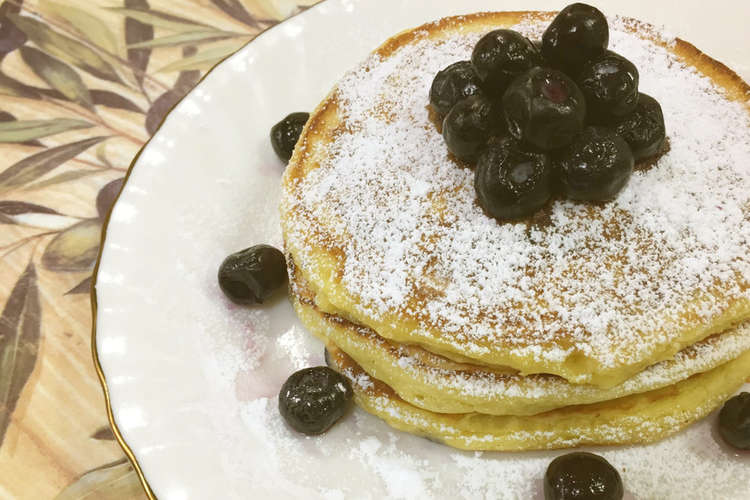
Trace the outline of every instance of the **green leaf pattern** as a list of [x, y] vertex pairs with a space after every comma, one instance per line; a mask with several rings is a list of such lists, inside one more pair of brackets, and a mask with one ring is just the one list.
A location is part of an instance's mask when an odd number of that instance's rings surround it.
[[32, 47], [21, 47], [20, 52], [22, 59], [41, 79], [68, 99], [90, 109], [94, 107], [90, 93], [82, 79], [74, 69], [60, 60]]
[[[125, 41], [128, 46], [147, 41], [153, 39], [154, 31], [154, 26], [150, 24], [142, 22], [131, 16], [126, 16], [124, 21], [125, 27]], [[127, 51], [127, 56], [128, 60], [132, 66], [134, 75], [141, 87], [151, 54], [151, 50], [147, 48], [142, 49], [129, 47]], [[150, 9], [147, 0], [125, 0], [125, 7], [136, 9]]]
[[46, 120], [31, 120], [0, 123], [0, 143], [13, 142], [24, 142], [45, 137], [72, 130], [88, 128], [94, 126], [90, 123], [79, 119], [61, 118]]
[[129, 45], [129, 48], [145, 48], [168, 47], [206, 43], [233, 37], [241, 37], [245, 35], [238, 33], [217, 31], [219, 30], [205, 31], [192, 31], [175, 34]]
[[61, 3], [44, 0], [39, 4], [40, 13], [49, 15], [52, 19], [59, 20], [68, 24], [79, 34], [89, 42], [103, 49], [111, 54], [116, 54], [119, 52], [118, 47], [118, 42], [116, 36], [108, 25], [97, 16], [85, 10]]
[[17, 15], [8, 16], [15, 25], [25, 33], [37, 46], [50, 55], [67, 62], [99, 78], [119, 83], [120, 79], [113, 67], [97, 52], [85, 44], [60, 34], [41, 22], [29, 17]]
[[173, 31], [194, 31], [202, 29], [214, 30], [214, 28], [206, 24], [152, 9], [144, 8], [115, 8], [109, 9], [115, 12], [118, 12], [130, 18], [138, 21], [144, 24], [150, 25], [156, 28], [163, 28]]
[[[0, 0], [0, 141], [6, 161], [0, 163], [0, 227], [6, 236], [0, 244], [0, 260], [16, 267], [11, 282], [0, 285], [0, 333], [0, 444], [25, 413], [15, 411], [39, 383], [34, 375], [45, 354], [44, 321], [43, 309], [54, 283], [64, 283], [50, 300], [64, 304], [86, 299], [91, 283], [91, 270], [98, 252], [102, 226], [121, 186], [130, 159], [158, 127], [166, 114], [198, 81], [205, 72], [278, 19], [267, 19], [288, 10], [289, 0], [207, 0], [196, 3], [196, 9], [168, 0]], [[79, 470], [67, 478], [68, 486], [56, 493], [60, 499], [102, 498], [144, 498], [137, 473], [126, 459], [121, 459], [89, 471]], [[101, 447], [116, 446], [110, 427], [101, 427], [101, 414], [99, 426], [80, 438]], [[69, 468], [69, 463], [24, 481], [30, 492], [45, 482], [43, 474], [57, 474]], [[68, 225], [42, 228], [28, 221], [57, 218], [71, 221]], [[299, 11], [318, 0], [299, 0]], [[39, 498], [40, 494], [16, 492], [17, 497]], [[70, 356], [89, 357], [84, 346]], [[65, 418], [74, 418], [76, 409], [65, 409]], [[99, 401], [88, 406], [101, 408]], [[84, 200], [89, 210], [80, 209]]]
[[35, 367], [39, 347], [41, 312], [35, 267], [30, 262], [13, 287], [0, 316], [0, 445], [1, 445], [21, 393]]
[[75, 157], [90, 147], [106, 139], [108, 137], [93, 137], [90, 138], [44, 150], [21, 160], [0, 173], [0, 193], [16, 187], [25, 185], [43, 176], [67, 161]]
[[90, 498], [100, 500], [119, 500], [137, 498], [142, 492], [136, 473], [129, 462], [121, 460], [112, 464], [88, 472], [66, 488], [57, 496], [55, 500], [80, 500]]

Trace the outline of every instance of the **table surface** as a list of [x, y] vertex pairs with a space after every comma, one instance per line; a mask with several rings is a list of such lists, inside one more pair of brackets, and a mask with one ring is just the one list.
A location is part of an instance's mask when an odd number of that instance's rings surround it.
[[[102, 221], [117, 193], [132, 158], [157, 127], [166, 113], [212, 66], [266, 28], [316, 2], [312, 0], [5, 0], [0, 7], [0, 311], [0, 498], [93, 498], [102, 499], [145, 498], [136, 476], [109, 428], [102, 391], [91, 358], [90, 276], [98, 251]], [[749, 72], [743, 16], [702, 17], [698, 11], [686, 18], [711, 25], [705, 39], [691, 39], [699, 48], [724, 60], [747, 80]], [[621, 2], [602, 0], [596, 4], [619, 4], [637, 18], [643, 0]], [[700, 37], [703, 30], [688, 30]]]

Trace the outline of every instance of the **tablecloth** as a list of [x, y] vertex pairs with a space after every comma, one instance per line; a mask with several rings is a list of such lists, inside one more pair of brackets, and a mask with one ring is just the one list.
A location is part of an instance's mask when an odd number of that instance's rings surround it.
[[98, 252], [102, 222], [120, 188], [130, 162], [173, 105], [194, 86], [209, 68], [275, 23], [308, 7], [315, 0], [6, 0], [0, 4], [0, 316], [0, 497], [21, 499], [72, 498], [120, 499], [145, 498], [136, 476], [109, 429], [102, 390], [91, 360], [90, 275]]

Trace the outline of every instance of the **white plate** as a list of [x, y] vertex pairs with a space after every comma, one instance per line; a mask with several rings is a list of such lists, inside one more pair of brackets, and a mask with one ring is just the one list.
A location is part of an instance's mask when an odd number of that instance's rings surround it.
[[[96, 281], [96, 353], [107, 384], [115, 422], [155, 495], [164, 500], [223, 498], [478, 498], [541, 498], [540, 479], [549, 460], [560, 452], [513, 454], [461, 452], [395, 431], [358, 409], [322, 437], [304, 438], [285, 428], [276, 409], [277, 390], [292, 370], [322, 363], [322, 346], [303, 330], [285, 299], [263, 309], [238, 308], [224, 299], [215, 280], [218, 265], [227, 254], [259, 242], [281, 245], [277, 205], [282, 164], [274, 157], [268, 138], [269, 127], [290, 111], [311, 110], [342, 74], [393, 33], [443, 16], [485, 10], [560, 9], [561, 1], [467, 1], [329, 0], [267, 31], [219, 66], [178, 105], [140, 155], [110, 218]], [[630, 498], [745, 498], [750, 480], [750, 462], [721, 446], [712, 434], [712, 417], [675, 437], [651, 446], [596, 450], [620, 469]], [[713, 7], [708, 20], [697, 2], [680, 2], [680, 10], [669, 11], [661, 2], [596, 2], [606, 13], [630, 15], [654, 23], [667, 23], [670, 29], [746, 75], [750, 57], [746, 51], [744, 20], [750, 18], [750, 2], [726, 2], [734, 7]]]

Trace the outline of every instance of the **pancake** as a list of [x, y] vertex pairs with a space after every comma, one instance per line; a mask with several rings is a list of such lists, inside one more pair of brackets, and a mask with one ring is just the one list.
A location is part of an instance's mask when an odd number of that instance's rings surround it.
[[649, 443], [671, 435], [713, 411], [735, 392], [750, 374], [750, 352], [746, 352], [736, 359], [707, 372], [698, 374], [669, 387], [591, 405], [569, 406], [548, 412], [530, 416], [498, 416], [478, 414], [454, 414], [436, 413], [413, 406], [398, 397], [389, 386], [370, 376], [341, 350], [329, 343], [327, 359], [331, 367], [342, 373], [352, 381], [355, 402], [365, 410], [381, 418], [394, 428], [429, 438], [459, 449], [491, 451], [515, 451], [564, 448], [587, 445], [615, 445]]
[[641, 72], [641, 89], [662, 103], [671, 149], [651, 168], [637, 171], [617, 198], [604, 206], [556, 200], [530, 221], [501, 223], [486, 216], [476, 203], [472, 171], [453, 160], [428, 116], [428, 89], [435, 73], [452, 62], [467, 59], [477, 38], [494, 28], [511, 26], [536, 39], [554, 14], [534, 13], [484, 13], [440, 20], [392, 37], [359, 66], [347, 74], [311, 115], [283, 177], [281, 218], [285, 247], [313, 292], [318, 310], [369, 328], [383, 338], [401, 344], [414, 344], [451, 359], [515, 370], [522, 375], [538, 373], [555, 374], [573, 383], [612, 388], [693, 344], [750, 319], [750, 168], [750, 110], [746, 102], [750, 88], [728, 69], [683, 41], [667, 39], [651, 26], [630, 19], [610, 18], [610, 47], [633, 61]]
[[320, 312], [311, 300], [298, 291], [302, 288], [295, 284], [291, 302], [304, 326], [323, 341], [332, 344], [345, 353], [368, 374], [388, 385], [401, 399], [414, 406], [437, 413], [481, 413], [493, 415], [531, 415], [566, 406], [588, 404], [667, 387], [698, 373], [709, 371], [740, 356], [750, 350], [750, 323], [710, 337], [679, 352], [671, 359], [652, 365], [619, 385], [605, 389], [589, 385], [575, 385], [558, 376], [545, 374], [523, 376], [511, 369], [494, 369], [463, 363], [457, 363], [413, 345], [398, 344], [383, 338], [370, 329], [335, 316]]

